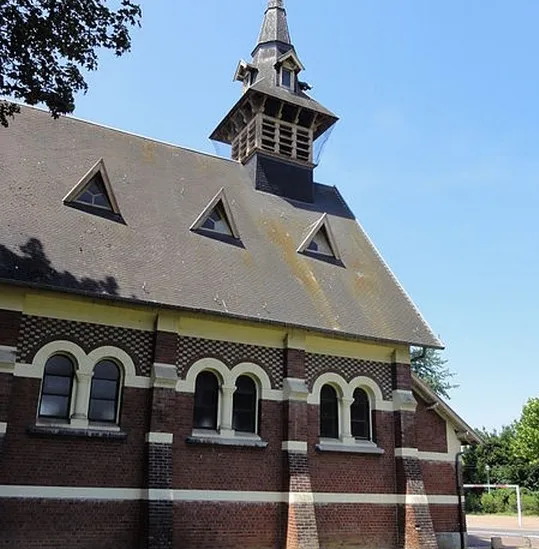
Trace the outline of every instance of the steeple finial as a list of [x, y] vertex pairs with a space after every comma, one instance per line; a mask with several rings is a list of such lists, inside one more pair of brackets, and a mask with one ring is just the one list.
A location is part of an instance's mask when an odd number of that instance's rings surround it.
[[258, 45], [270, 42], [280, 42], [286, 44], [291, 44], [291, 42], [284, 3], [284, 0], [268, 0], [268, 3], [258, 41]]

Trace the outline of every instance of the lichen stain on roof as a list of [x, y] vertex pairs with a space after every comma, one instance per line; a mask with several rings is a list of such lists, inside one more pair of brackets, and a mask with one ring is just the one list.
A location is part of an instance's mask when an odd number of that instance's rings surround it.
[[262, 222], [266, 228], [266, 232], [269, 238], [281, 251], [281, 255], [293, 274], [302, 284], [306, 292], [312, 301], [316, 309], [332, 329], [336, 330], [340, 330], [341, 326], [338, 321], [338, 315], [334, 312], [329, 300], [306, 259], [299, 255], [296, 249], [296, 245], [289, 232], [286, 231], [282, 224], [274, 219], [268, 218]]
[[147, 163], [155, 163], [155, 157], [156, 143], [149, 141], [144, 141], [142, 144], [142, 156], [143, 160]]

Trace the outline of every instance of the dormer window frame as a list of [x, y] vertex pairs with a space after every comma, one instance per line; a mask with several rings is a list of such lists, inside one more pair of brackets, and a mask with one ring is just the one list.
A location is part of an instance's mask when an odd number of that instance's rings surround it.
[[[296, 81], [296, 75], [295, 71], [288, 67], [281, 66], [279, 72], [279, 85], [284, 88], [295, 91]], [[290, 74], [290, 79], [289, 84], [285, 84], [285, 74]]]
[[[341, 256], [334, 233], [333, 233], [329, 219], [328, 214], [324, 213], [320, 219], [311, 227], [307, 235], [300, 245], [297, 250], [298, 253], [334, 264], [341, 266], [344, 266], [342, 262]], [[314, 240], [315, 243], [319, 233], [323, 234], [325, 239], [331, 250], [331, 254], [328, 253], [319, 249], [315, 250], [311, 245]]]

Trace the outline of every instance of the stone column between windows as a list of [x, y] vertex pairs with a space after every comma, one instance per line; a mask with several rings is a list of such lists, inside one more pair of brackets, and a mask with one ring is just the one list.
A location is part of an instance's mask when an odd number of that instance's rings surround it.
[[82, 371], [78, 369], [75, 376], [75, 382], [76, 386], [75, 397], [73, 407], [73, 412], [71, 416], [71, 425], [82, 428], [88, 427], [88, 414], [92, 376], [93, 372]]
[[21, 311], [3, 310], [0, 310], [0, 452], [1, 454], [8, 428], [12, 389], [14, 381], [14, 371], [15, 367], [18, 338], [22, 316]]
[[178, 344], [178, 335], [173, 332], [174, 324], [160, 317], [157, 324], [154, 358], [155, 362], [152, 369], [151, 410], [150, 431], [146, 436], [148, 468], [147, 467], [148, 509], [147, 523], [148, 540], [147, 545], [148, 549], [170, 549], [174, 548], [173, 493], [172, 477], [173, 473], [173, 444], [174, 422], [176, 411], [176, 387], [178, 378], [176, 365]]
[[308, 409], [307, 398], [309, 393], [305, 377], [305, 361], [304, 338], [301, 333], [293, 332], [287, 336], [285, 352], [285, 376], [283, 388], [285, 397], [284, 406], [285, 417], [282, 448], [285, 468], [284, 489], [288, 494], [288, 503], [286, 509], [285, 530], [283, 534], [286, 549], [319, 549], [319, 542], [315, 508], [310, 476], [308, 454]]
[[398, 546], [402, 549], [437, 549], [437, 543], [422, 475], [421, 465], [417, 455], [417, 449], [415, 429], [415, 412], [417, 404], [412, 392], [412, 382], [410, 365], [404, 361], [397, 351], [393, 358], [392, 370], [396, 467], [396, 483], [397, 493], [403, 500], [398, 506]]
[[236, 389], [235, 386], [222, 385], [221, 388], [221, 408], [220, 413], [221, 415], [219, 429], [220, 434], [225, 437], [234, 437], [233, 422], [233, 395]]

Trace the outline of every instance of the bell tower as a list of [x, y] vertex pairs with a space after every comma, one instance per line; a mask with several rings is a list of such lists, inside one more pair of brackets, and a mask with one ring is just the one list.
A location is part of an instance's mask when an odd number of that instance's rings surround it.
[[284, 0], [269, 0], [257, 43], [252, 53], [250, 62], [240, 60], [234, 78], [243, 84], [243, 95], [213, 132], [210, 139], [232, 145], [232, 158], [242, 163], [249, 171], [257, 189], [293, 199], [309, 202], [313, 201], [314, 142], [338, 120], [336, 116], [305, 93], [312, 88], [299, 77], [304, 68], [291, 41]]

